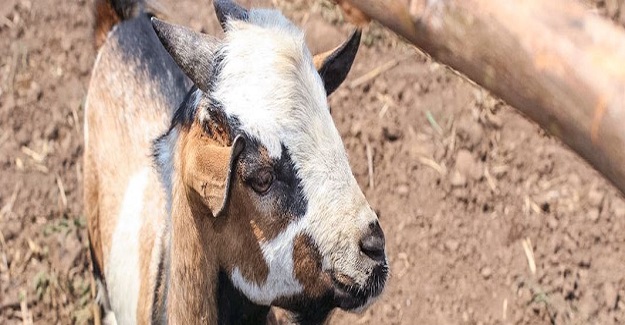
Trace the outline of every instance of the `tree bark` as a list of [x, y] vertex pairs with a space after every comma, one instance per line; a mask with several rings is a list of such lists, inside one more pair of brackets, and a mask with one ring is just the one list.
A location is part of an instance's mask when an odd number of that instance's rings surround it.
[[413, 0], [407, 5], [405, 0], [334, 0], [343, 6], [350, 5], [384, 25], [417, 46], [437, 60], [457, 70], [510, 104], [569, 146], [599, 171], [623, 193], [625, 193], [625, 32], [610, 22], [591, 13], [575, 2], [568, 0], [535, 0], [513, 1], [489, 0]]

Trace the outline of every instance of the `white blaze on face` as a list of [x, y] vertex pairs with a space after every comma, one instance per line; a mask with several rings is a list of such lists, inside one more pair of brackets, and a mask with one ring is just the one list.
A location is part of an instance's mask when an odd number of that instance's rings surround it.
[[231, 21], [226, 35], [222, 65], [213, 95], [222, 105], [227, 115], [237, 118], [243, 131], [259, 140], [267, 149], [272, 159], [281, 157], [283, 144], [288, 150], [302, 183], [304, 195], [308, 201], [307, 212], [304, 217], [288, 226], [287, 230], [271, 241], [260, 244], [269, 269], [268, 281], [261, 287], [244, 278], [236, 268], [232, 276], [234, 284], [254, 301], [265, 304], [278, 297], [292, 295], [302, 291], [302, 286], [294, 277], [292, 255], [294, 240], [299, 233], [308, 233], [317, 244], [323, 257], [323, 269], [348, 275], [359, 284], [364, 284], [368, 276], [369, 264], [362, 262], [358, 241], [369, 225], [377, 219], [353, 177], [342, 141], [330, 115], [323, 83], [312, 63], [312, 58], [305, 44], [303, 32], [276, 11], [270, 10], [250, 10], [248, 22]]
[[213, 97], [221, 102], [227, 114], [235, 117], [239, 120], [244, 131], [260, 140], [267, 149], [270, 156], [278, 159], [281, 155], [281, 141], [291, 134], [292, 130], [313, 129], [308, 123], [315, 123], [314, 130], [319, 131], [325, 129], [329, 126], [335, 131], [327, 107], [325, 92], [322, 83], [312, 64], [312, 58], [305, 44], [304, 33], [275, 10], [250, 10], [249, 22], [231, 21], [223, 49], [225, 53]]

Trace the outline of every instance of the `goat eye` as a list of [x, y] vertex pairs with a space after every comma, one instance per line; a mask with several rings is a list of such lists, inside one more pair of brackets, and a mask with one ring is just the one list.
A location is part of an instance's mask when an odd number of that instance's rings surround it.
[[259, 171], [251, 181], [251, 186], [257, 193], [262, 194], [268, 191], [272, 184], [274, 180], [274, 175], [270, 169], [264, 169]]

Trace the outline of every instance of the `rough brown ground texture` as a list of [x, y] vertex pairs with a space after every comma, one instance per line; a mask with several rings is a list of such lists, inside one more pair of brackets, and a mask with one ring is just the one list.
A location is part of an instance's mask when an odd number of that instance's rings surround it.
[[[567, 149], [511, 109], [443, 67], [431, 61], [374, 25], [365, 32], [364, 45], [347, 82], [331, 99], [335, 120], [347, 146], [355, 175], [378, 213], [386, 233], [392, 273], [385, 295], [371, 308], [359, 316], [336, 312], [331, 324], [621, 324], [625, 321], [625, 200], [599, 175]], [[24, 323], [59, 324], [91, 322], [91, 293], [85, 226], [81, 200], [81, 171], [83, 103], [95, 54], [92, 44], [93, 0], [54, 1], [50, 0], [0, 0], [0, 324]], [[327, 2], [275, 1], [289, 16], [307, 26], [313, 50], [327, 50], [349, 33], [339, 14]], [[218, 30], [209, 1], [167, 1], [171, 19], [208, 33]], [[619, 1], [593, 1], [596, 11], [622, 23], [625, 11]], [[379, 67], [386, 67], [374, 79], [358, 79]], [[368, 151], [372, 159], [373, 175], [368, 172]], [[535, 269], [530, 268], [529, 259], [535, 260]]]

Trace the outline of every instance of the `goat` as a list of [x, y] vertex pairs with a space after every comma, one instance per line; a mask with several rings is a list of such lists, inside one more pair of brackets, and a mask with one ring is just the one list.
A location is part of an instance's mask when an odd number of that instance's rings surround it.
[[301, 324], [323, 323], [333, 309], [356, 310], [368, 307], [382, 292], [388, 275], [384, 236], [377, 219], [351, 172], [344, 146], [330, 115], [327, 98], [346, 78], [358, 49], [361, 32], [357, 30], [342, 46], [313, 58], [304, 42], [303, 32], [275, 9], [246, 9], [229, 0], [214, 0], [216, 14], [226, 34], [221, 40], [157, 19], [145, 0], [97, 0], [96, 40], [99, 46], [85, 105], [84, 200], [94, 271], [100, 287], [99, 301], [106, 312], [105, 321], [122, 324], [170, 323], [175, 324], [261, 324], [271, 319], [270, 305], [291, 311]]

